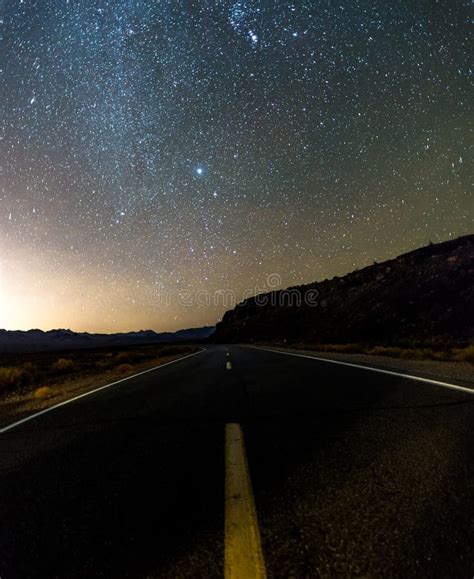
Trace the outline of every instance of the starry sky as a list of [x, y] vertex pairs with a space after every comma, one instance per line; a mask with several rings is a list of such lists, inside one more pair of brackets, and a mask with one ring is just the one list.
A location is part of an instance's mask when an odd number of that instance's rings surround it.
[[[0, 327], [11, 329], [67, 327], [79, 331], [171, 330], [215, 323], [227, 309], [214, 292], [233, 291], [238, 302], [244, 291], [264, 291], [275, 278], [282, 287], [331, 277], [433, 242], [473, 232], [469, 136], [470, 53], [468, 44], [469, 0], [304, 0], [300, 2], [238, 0], [1, 0], [1, 64]], [[210, 300], [194, 300], [198, 291]]]

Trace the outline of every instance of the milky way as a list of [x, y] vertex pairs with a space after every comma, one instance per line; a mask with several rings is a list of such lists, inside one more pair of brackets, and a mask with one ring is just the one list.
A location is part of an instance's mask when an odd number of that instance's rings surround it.
[[174, 297], [163, 303], [156, 293], [234, 290], [238, 299], [246, 288], [266, 289], [269, 274], [279, 274], [283, 287], [329, 277], [411, 249], [472, 231], [468, 138], [470, 78], [468, 40], [468, 1], [383, 1], [357, 0], [285, 2], [272, 1], [2, 0], [2, 118], [0, 218], [1, 286], [0, 328], [55, 327], [111, 331], [150, 328], [165, 330], [216, 322], [225, 310], [224, 304], [183, 304]]

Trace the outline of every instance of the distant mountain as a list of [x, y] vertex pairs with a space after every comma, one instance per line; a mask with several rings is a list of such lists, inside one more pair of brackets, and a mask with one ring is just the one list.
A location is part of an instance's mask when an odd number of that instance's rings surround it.
[[323, 343], [339, 343], [362, 342], [384, 344], [400, 344], [427, 343], [443, 345], [450, 343], [464, 343], [474, 336], [474, 234], [446, 242], [427, 246], [381, 263], [377, 263], [341, 277], [260, 295], [249, 299], [225, 314], [222, 321], [217, 324], [214, 339], [219, 342], [238, 342], [282, 340], [295, 341], [302, 340]]
[[45, 331], [34, 329], [27, 331], [14, 331], [0, 330], [0, 353], [28, 352], [79, 349], [98, 347], [132, 346], [167, 342], [171, 343], [194, 341], [207, 339], [216, 329], [212, 326], [186, 329], [175, 332], [158, 333], [151, 330], [125, 333], [107, 334], [78, 333], [65, 329]]

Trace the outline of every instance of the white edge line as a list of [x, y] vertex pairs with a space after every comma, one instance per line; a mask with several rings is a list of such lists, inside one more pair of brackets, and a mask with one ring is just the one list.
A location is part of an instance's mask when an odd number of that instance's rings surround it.
[[323, 358], [319, 357], [272, 349], [256, 346], [247, 345], [247, 347], [279, 354], [283, 354], [311, 359], [329, 363], [337, 364], [361, 369], [405, 378], [417, 381], [466, 392], [474, 396], [474, 389], [472, 389], [454, 384], [425, 378], [419, 376], [392, 371], [374, 367], [335, 360], [328, 358]]
[[148, 369], [124, 378], [102, 386], [69, 399], [63, 401], [26, 417], [18, 421], [8, 425], [0, 429], [0, 435], [22, 424], [38, 417], [53, 410], [71, 403], [77, 400], [111, 387], [144, 374], [157, 370], [166, 366], [172, 364], [201, 353], [205, 351], [203, 348], [198, 351], [187, 355], [165, 363]]

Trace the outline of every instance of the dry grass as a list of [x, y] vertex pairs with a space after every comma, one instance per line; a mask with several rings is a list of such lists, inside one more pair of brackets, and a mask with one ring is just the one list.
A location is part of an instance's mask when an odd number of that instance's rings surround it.
[[291, 346], [298, 348], [331, 353], [354, 353], [393, 357], [408, 360], [426, 360], [449, 361], [458, 361], [474, 363], [474, 343], [464, 348], [446, 347], [442, 350], [438, 347], [432, 347], [380, 346], [352, 343], [354, 344], [315, 344], [299, 343]]
[[42, 386], [44, 387], [37, 388], [34, 393], [34, 397], [37, 399], [45, 399], [49, 398], [54, 395], [53, 389], [51, 387], [47, 386]]
[[120, 374], [124, 374], [129, 373], [132, 369], [133, 371], [133, 366], [130, 364], [122, 364], [118, 366], [117, 365], [117, 370]]
[[[332, 353], [363, 353], [367, 350], [367, 346], [358, 343], [340, 344], [330, 344], [306, 343], [302, 342], [294, 345], [294, 347], [300, 347], [303, 349], [315, 350], [316, 351]], [[369, 347], [373, 349], [373, 346]]]
[[28, 370], [28, 368], [21, 367], [0, 367], [0, 390], [5, 388], [10, 389], [18, 387], [26, 384], [31, 381], [31, 375]]
[[54, 372], [63, 373], [71, 372], [74, 368], [74, 364], [73, 360], [64, 358], [60, 358], [52, 365], [52, 369]]
[[371, 349], [366, 350], [362, 353], [387, 356], [404, 359], [434, 359], [434, 355], [435, 353], [432, 348], [413, 348], [391, 347], [377, 346]]
[[116, 362], [125, 363], [130, 361], [134, 352], [125, 351], [121, 352], [115, 356], [115, 360]]
[[454, 355], [455, 353], [455, 358], [456, 360], [474, 363], [474, 344], [472, 344], [463, 349], [456, 349]]

